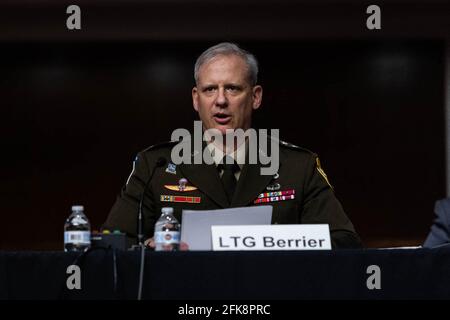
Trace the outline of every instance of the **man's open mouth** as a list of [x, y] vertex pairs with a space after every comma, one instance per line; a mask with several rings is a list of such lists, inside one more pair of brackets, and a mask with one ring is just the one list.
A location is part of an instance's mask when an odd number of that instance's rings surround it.
[[223, 125], [226, 124], [231, 121], [231, 116], [226, 114], [215, 114], [214, 117], [213, 117], [216, 122]]

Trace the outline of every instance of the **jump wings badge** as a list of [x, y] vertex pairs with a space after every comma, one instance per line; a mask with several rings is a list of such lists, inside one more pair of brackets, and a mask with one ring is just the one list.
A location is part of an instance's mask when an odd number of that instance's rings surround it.
[[178, 185], [164, 185], [165, 188], [174, 191], [183, 192], [194, 191], [192, 190], [196, 190], [199, 188], [192, 186], [188, 186], [186, 185], [188, 181], [184, 178], [181, 178]]

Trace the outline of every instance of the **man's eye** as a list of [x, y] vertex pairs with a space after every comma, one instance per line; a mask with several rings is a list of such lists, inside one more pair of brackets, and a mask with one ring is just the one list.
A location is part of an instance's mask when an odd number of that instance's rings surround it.
[[230, 86], [226, 89], [229, 91], [230, 91], [234, 92], [239, 90], [240, 88], [236, 86]]
[[216, 89], [213, 87], [208, 87], [203, 90], [206, 92], [212, 92]]

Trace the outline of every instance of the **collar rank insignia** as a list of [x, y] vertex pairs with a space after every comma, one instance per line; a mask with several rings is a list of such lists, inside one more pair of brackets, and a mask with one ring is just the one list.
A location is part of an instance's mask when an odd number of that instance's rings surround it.
[[259, 194], [257, 199], [254, 202], [254, 204], [263, 203], [275, 202], [280, 201], [291, 200], [295, 199], [295, 189], [292, 189], [288, 190], [272, 192], [268, 192]]

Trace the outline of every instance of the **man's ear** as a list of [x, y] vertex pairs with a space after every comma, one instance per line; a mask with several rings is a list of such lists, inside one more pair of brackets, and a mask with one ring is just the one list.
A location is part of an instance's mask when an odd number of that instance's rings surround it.
[[193, 105], [194, 109], [198, 112], [199, 111], [198, 108], [198, 91], [197, 87], [193, 87], [192, 92], [192, 97]]
[[252, 91], [253, 105], [253, 109], [255, 110], [259, 108], [262, 102], [263, 89], [262, 88], [260, 85], [257, 85], [253, 87]]

